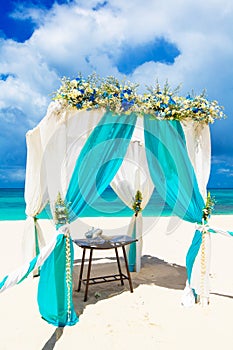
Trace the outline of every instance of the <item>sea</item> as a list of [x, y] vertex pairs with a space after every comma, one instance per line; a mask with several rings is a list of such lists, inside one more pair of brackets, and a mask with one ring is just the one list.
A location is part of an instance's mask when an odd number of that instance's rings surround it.
[[[85, 210], [82, 213], [80, 217], [128, 217], [132, 216], [132, 210], [127, 207], [117, 196], [110, 186], [108, 187], [97, 201], [90, 206], [87, 206]], [[0, 190], [0, 220], [25, 220], [26, 216], [25, 211], [24, 188], [4, 188]], [[208, 189], [215, 201], [215, 205], [213, 213], [215, 215], [233, 215], [233, 188], [226, 188], [222, 189]], [[173, 215], [172, 209], [167, 206], [163, 201], [155, 189], [150, 200], [143, 212], [143, 216], [168, 216]], [[47, 219], [51, 218], [49, 206], [47, 206], [38, 217], [42, 219]]]

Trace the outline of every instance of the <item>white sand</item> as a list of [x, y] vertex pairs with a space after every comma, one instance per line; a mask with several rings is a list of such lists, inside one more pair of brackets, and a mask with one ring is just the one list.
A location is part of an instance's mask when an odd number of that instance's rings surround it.
[[[211, 286], [210, 305], [204, 308], [198, 305], [188, 309], [182, 307], [180, 302], [185, 281], [185, 257], [194, 232], [194, 225], [172, 218], [145, 218], [142, 266], [140, 273], [131, 273], [135, 292], [130, 294], [127, 282], [121, 287], [114, 283], [90, 286], [88, 302], [83, 303], [83, 289], [80, 293], [74, 292], [74, 304], [80, 320], [75, 326], [62, 329], [51, 326], [41, 319], [37, 305], [37, 287], [38, 279], [29, 278], [22, 283], [0, 294], [0, 349], [22, 350], [77, 349], [83, 348], [99, 350], [130, 349], [156, 349], [160, 350], [183, 349], [220, 349], [229, 350], [233, 349], [233, 342], [231, 322], [233, 311], [233, 279], [232, 275], [233, 257], [233, 239], [218, 235], [212, 235], [211, 278]], [[1, 238], [0, 253], [0, 280], [20, 265], [21, 261], [21, 245], [24, 227], [24, 221], [0, 221]], [[87, 218], [82, 220], [72, 229], [80, 238], [89, 226], [100, 226], [107, 234], [126, 233], [129, 218]], [[100, 262], [94, 265], [92, 273], [105, 273], [115, 268], [115, 264], [110, 259], [106, 260], [109, 256], [110, 251], [98, 256]], [[233, 216], [213, 216], [211, 224], [221, 228], [233, 230]], [[75, 247], [74, 288], [76, 290], [81, 254], [80, 249]], [[52, 225], [48, 220], [43, 220], [42, 225], [46, 229], [48, 242], [53, 233]], [[100, 296], [97, 300], [95, 297], [96, 291]]]

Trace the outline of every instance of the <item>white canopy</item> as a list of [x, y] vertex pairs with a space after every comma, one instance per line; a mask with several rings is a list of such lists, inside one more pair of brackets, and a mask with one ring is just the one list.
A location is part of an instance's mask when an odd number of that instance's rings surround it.
[[[126, 205], [132, 209], [132, 217], [128, 233], [138, 239], [135, 253], [136, 261], [134, 265], [139, 272], [143, 237], [142, 213], [148, 202], [155, 186], [164, 200], [171, 206], [175, 214], [190, 222], [198, 223], [193, 240], [189, 249], [186, 262], [188, 279], [183, 305], [188, 305], [194, 302], [193, 289], [204, 298], [208, 298], [209, 292], [208, 278], [209, 272], [209, 254], [202, 254], [210, 251], [210, 232], [221, 232], [206, 225], [205, 218], [206, 188], [210, 172], [210, 134], [208, 125], [196, 118], [189, 98], [183, 102], [186, 116], [181, 123], [177, 119], [183, 118], [177, 106], [170, 109], [176, 103], [171, 97], [167, 118], [165, 113], [150, 115], [151, 111], [141, 113], [143, 118], [128, 109], [131, 105], [138, 107], [131, 89], [123, 90], [123, 99], [121, 103], [124, 113], [95, 108], [96, 104], [90, 105], [95, 109], [87, 110], [97, 90], [87, 87], [88, 103], [83, 95], [84, 105], [77, 104], [72, 107], [65, 102], [59, 102], [65, 95], [50, 104], [46, 115], [37, 127], [27, 133], [27, 159], [25, 193], [27, 219], [26, 219], [24, 244], [26, 264], [17, 274], [6, 276], [0, 284], [1, 291], [25, 279], [29, 273], [41, 267], [38, 291], [38, 304], [43, 318], [56, 326], [76, 324], [77, 319], [72, 302], [72, 283], [73, 247], [68, 226], [60, 222], [56, 238], [46, 246], [44, 236], [37, 216], [49, 202], [53, 220], [55, 218], [56, 201], [59, 193], [73, 220], [77, 219], [84, 208], [95, 201], [98, 196], [110, 185]], [[66, 82], [68, 90], [61, 90], [60, 94], [70, 94], [69, 88], [78, 85], [78, 81]], [[204, 120], [208, 122], [212, 118], [203, 109]], [[193, 121], [186, 118], [189, 113], [193, 114]], [[104, 92], [103, 97], [107, 99], [112, 95]], [[155, 102], [154, 96], [149, 96], [151, 104]], [[171, 120], [174, 114], [178, 113], [176, 120]], [[214, 113], [218, 116], [219, 111], [217, 107]], [[232, 236], [233, 232], [228, 231], [227, 234]], [[54, 293], [47, 293], [48, 289]], [[75, 90], [76, 96], [79, 92]]]
[[[55, 101], [50, 104], [46, 115], [38, 125], [26, 135], [28, 153], [27, 158], [25, 193], [27, 221], [24, 246], [26, 259], [31, 258], [35, 255], [36, 247], [34, 236], [34, 219], [42, 210], [49, 201], [52, 214], [58, 192], [65, 195], [78, 156], [90, 134], [106, 112], [100, 109], [87, 111], [64, 107], [61, 102]], [[133, 197], [138, 189], [143, 193], [142, 209], [144, 208], [149, 200], [154, 187], [149, 172], [146, 160], [142, 118], [139, 117], [124, 161], [118, 172], [111, 183], [112, 187], [127, 206], [131, 207]], [[199, 187], [203, 197], [206, 198], [206, 188], [210, 171], [210, 135], [208, 125], [199, 124], [190, 120], [182, 123], [182, 127], [185, 135], [188, 153], [196, 174]], [[143, 231], [141, 213], [137, 221], [137, 238], [139, 239], [137, 255], [137, 270], [140, 270], [140, 260]], [[38, 243], [41, 249], [44, 243], [44, 237], [37, 219], [36, 224], [38, 236]], [[134, 215], [128, 232], [132, 235], [132, 229], [135, 218]]]

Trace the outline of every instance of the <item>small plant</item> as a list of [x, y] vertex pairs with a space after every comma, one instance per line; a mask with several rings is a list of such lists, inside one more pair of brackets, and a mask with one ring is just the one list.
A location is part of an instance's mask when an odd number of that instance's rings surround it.
[[62, 198], [61, 193], [60, 195], [60, 191], [57, 196], [57, 199], [55, 203], [55, 210], [54, 214], [55, 220], [56, 225], [63, 225], [69, 222], [69, 211], [67, 206]]
[[134, 209], [135, 215], [137, 218], [138, 213], [142, 211], [141, 205], [142, 201], [142, 193], [138, 190], [136, 193], [132, 207], [133, 211]]
[[208, 220], [210, 217], [214, 209], [215, 204], [216, 202], [214, 197], [211, 197], [210, 192], [208, 192], [205, 208], [203, 210], [203, 217], [204, 221], [208, 221]]
[[95, 298], [98, 299], [101, 297], [101, 293], [97, 292], [95, 292]]

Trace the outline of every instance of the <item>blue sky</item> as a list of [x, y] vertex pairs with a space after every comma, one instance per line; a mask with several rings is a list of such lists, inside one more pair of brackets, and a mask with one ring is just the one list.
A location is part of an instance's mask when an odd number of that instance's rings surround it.
[[95, 71], [102, 76], [115, 75], [120, 79], [126, 76], [129, 80], [138, 82], [141, 86], [152, 85], [158, 80], [162, 85], [167, 79], [172, 87], [182, 84], [181, 93], [185, 95], [192, 90], [199, 94], [205, 87], [209, 99], [218, 101], [225, 109], [228, 119], [214, 122], [211, 126], [212, 144], [212, 167], [209, 187], [233, 187], [233, 35], [233, 4], [231, 0], [195, 0], [164, 1], [152, 0], [134, 0], [130, 1], [120, 0], [98, 1], [93, 0], [61, 1], [44, 0], [24, 1], [2, 0], [0, 6], [0, 157], [0, 187], [23, 187], [24, 181], [26, 152], [25, 133], [39, 122], [45, 114], [51, 99], [51, 93], [59, 87], [61, 76], [75, 77], [79, 71], [86, 75]]

